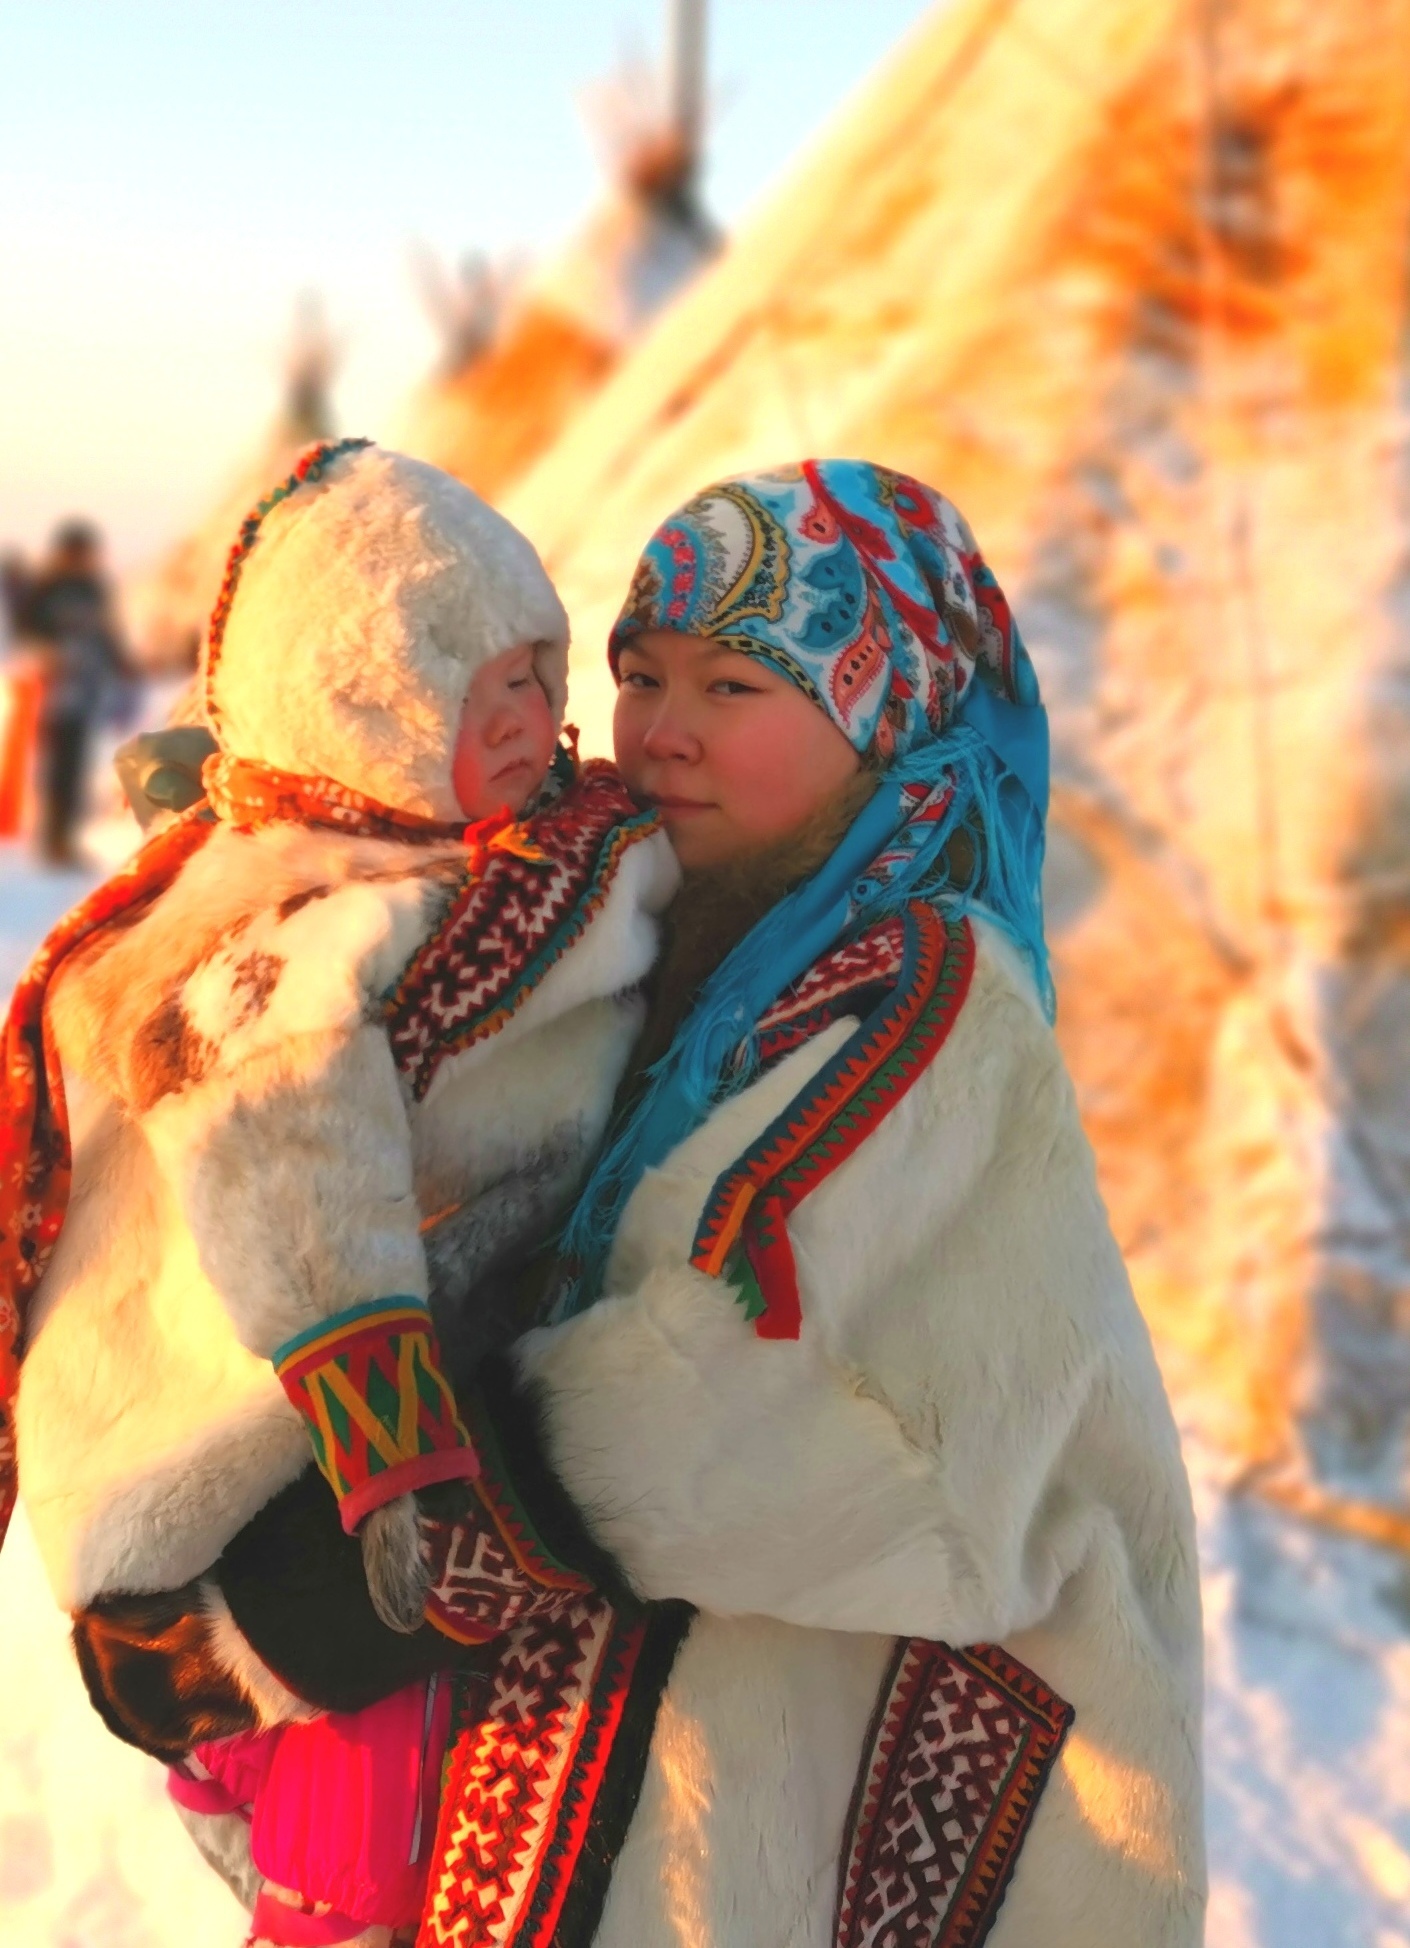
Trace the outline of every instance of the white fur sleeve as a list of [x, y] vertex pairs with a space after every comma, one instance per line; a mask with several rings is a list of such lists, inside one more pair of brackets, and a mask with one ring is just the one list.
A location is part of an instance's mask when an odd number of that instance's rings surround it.
[[1154, 1383], [1156, 1434], [1163, 1424], [1158, 1380], [1103, 1213], [1069, 1087], [1047, 1030], [1010, 982], [978, 979], [949, 1044], [861, 1149], [801, 1205], [790, 1222], [805, 1317], [798, 1342], [760, 1341], [729, 1286], [688, 1267], [682, 1244], [724, 1157], [699, 1132], [636, 1192], [615, 1258], [633, 1282], [570, 1323], [534, 1334], [520, 1348], [520, 1372], [540, 1390], [550, 1460], [593, 1528], [644, 1596], [686, 1599], [716, 1615], [765, 1614], [800, 1625], [973, 1641], [1003, 1637], [1045, 1615], [1105, 1513], [1077, 1484], [1072, 1443], [1117, 1359]]
[[390, 1048], [380, 1026], [363, 1025], [285, 1038], [163, 1100], [150, 1110], [143, 1124], [177, 1194], [203, 1271], [227, 1307], [240, 1338], [251, 1351], [266, 1357], [292, 1335], [355, 1303], [392, 1296], [427, 1297], [427, 1276], [413, 1181], [409, 1124]]

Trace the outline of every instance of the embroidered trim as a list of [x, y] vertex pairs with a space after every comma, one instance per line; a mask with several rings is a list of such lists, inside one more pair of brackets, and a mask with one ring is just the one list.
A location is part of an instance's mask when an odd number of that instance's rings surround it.
[[590, 1579], [558, 1558], [547, 1547], [508, 1483], [493, 1437], [483, 1428], [476, 1431], [488, 1451], [484, 1470], [469, 1493], [467, 1510], [454, 1522], [423, 1520], [422, 1526], [432, 1577], [426, 1604], [426, 1620], [452, 1641], [469, 1646], [484, 1644], [535, 1616], [556, 1613], [567, 1599], [586, 1595], [593, 1589]]
[[522, 827], [534, 848], [492, 851], [482, 871], [468, 870], [443, 925], [419, 949], [384, 1004], [384, 1018], [395, 1059], [417, 1102], [424, 1098], [443, 1060], [496, 1033], [517, 1011], [555, 963], [574, 945], [606, 898], [626, 851], [659, 830], [658, 814], [638, 811], [611, 765], [597, 759], [584, 766], [578, 788]]
[[755, 1031], [761, 1071], [808, 1041], [845, 1014], [869, 1016], [895, 986], [904, 962], [905, 928], [901, 916], [893, 916], [824, 955], [762, 1017]]
[[563, 1559], [546, 1542], [514, 1485], [497, 1432], [486, 1412], [475, 1416], [475, 1442], [485, 1461], [479, 1492], [493, 1514], [497, 1527], [519, 1568], [542, 1586], [579, 1593], [592, 1587], [590, 1579]]
[[1071, 1708], [1001, 1648], [985, 1644], [958, 1651], [940, 1642], [899, 1640], [868, 1735], [848, 1821], [849, 1842], [841, 1863], [835, 1941], [842, 1948], [978, 1948], [996, 1918], [1036, 1806], [1074, 1714]]
[[573, 1878], [599, 1815], [604, 1776], [630, 1704], [653, 1719], [668, 1669], [652, 1673], [643, 1697], [631, 1697], [650, 1628], [646, 1618], [626, 1622], [601, 1598], [586, 1594], [517, 1629], [492, 1673], [462, 1682], [451, 1735], [427, 1903], [417, 1948], [566, 1948], [556, 1931]]
[[691, 1264], [711, 1276], [728, 1275], [760, 1337], [796, 1339], [802, 1327], [796, 1270], [786, 1224], [787, 1215], [867, 1138], [924, 1071], [948, 1037], [968, 992], [974, 964], [974, 937], [967, 919], [952, 921], [929, 904], [915, 900], [905, 909], [903, 962], [895, 989], [736, 1163], [716, 1181], [692, 1245]]
[[429, 1310], [422, 1301], [397, 1297], [355, 1305], [287, 1341], [272, 1358], [284, 1391], [305, 1420], [316, 1462], [337, 1495], [344, 1530], [352, 1534], [368, 1513], [399, 1495], [436, 1482], [474, 1477], [480, 1464], [442, 1372]]

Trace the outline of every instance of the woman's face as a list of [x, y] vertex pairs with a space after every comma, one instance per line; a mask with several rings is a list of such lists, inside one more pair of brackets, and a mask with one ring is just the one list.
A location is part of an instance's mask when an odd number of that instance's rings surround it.
[[861, 767], [857, 753], [836, 725], [794, 685], [761, 662], [707, 639], [654, 629], [632, 637], [621, 651], [613, 736], [618, 765], [632, 794], [659, 808], [680, 861], [688, 869], [725, 864], [788, 836], [823, 811]]

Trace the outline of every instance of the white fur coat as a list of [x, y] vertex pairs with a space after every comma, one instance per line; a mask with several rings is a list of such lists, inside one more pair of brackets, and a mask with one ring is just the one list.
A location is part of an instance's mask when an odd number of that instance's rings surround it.
[[[246, 833], [220, 827], [145, 915], [73, 960], [51, 998], [74, 1138], [74, 1186], [64, 1230], [33, 1307], [18, 1402], [21, 1492], [58, 1602], [73, 1610], [107, 1592], [169, 1589], [202, 1572], [264, 1502], [310, 1461], [308, 1437], [268, 1362], [275, 1347], [308, 1325], [363, 1299], [464, 1290], [490, 1257], [540, 1239], [598, 1141], [641, 1014], [635, 991], [655, 955], [656, 919], [678, 881], [673, 857], [659, 833], [630, 848], [589, 927], [498, 1033], [444, 1062], [423, 1101], [412, 1102], [380, 1020], [379, 1001], [444, 915], [464, 852], [457, 846], [411, 847], [284, 824]], [[422, 1220], [455, 1213], [423, 1239]]]
[[804, 1310], [798, 1341], [761, 1341], [727, 1284], [688, 1267], [693, 1235], [713, 1185], [850, 1032], [839, 1023], [717, 1112], [636, 1188], [617, 1236], [604, 1299], [581, 1317], [524, 1341], [520, 1366], [544, 1392], [551, 1459], [641, 1593], [700, 1606], [664, 1698], [641, 1802], [616, 1871], [597, 1948], [828, 1948], [849, 1796], [893, 1635], [1000, 1643], [1075, 1708], [1075, 1720], [1035, 1816], [988, 1948], [1195, 1948], [1203, 1932], [1200, 1770], [1201, 1637], [1191, 1505], [1172, 1416], [1102, 1205], [1068, 1077], [1025, 972], [999, 937], [982, 926], [969, 999], [932, 1066], [855, 1153], [789, 1219]]

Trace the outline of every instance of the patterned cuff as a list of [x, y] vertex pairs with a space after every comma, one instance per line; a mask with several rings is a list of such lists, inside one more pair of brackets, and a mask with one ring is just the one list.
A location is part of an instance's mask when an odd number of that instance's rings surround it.
[[474, 1479], [480, 1463], [442, 1372], [429, 1310], [423, 1301], [394, 1296], [350, 1307], [287, 1341], [274, 1354], [273, 1363], [285, 1392], [306, 1421], [316, 1461], [337, 1496], [343, 1528], [351, 1535], [372, 1511], [404, 1493], [454, 1479]]

